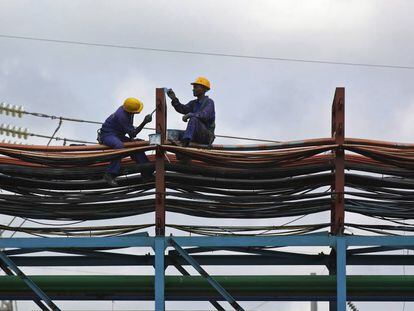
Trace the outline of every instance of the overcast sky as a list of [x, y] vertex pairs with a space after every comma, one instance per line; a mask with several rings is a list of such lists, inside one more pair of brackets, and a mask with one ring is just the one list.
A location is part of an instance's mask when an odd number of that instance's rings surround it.
[[[295, 140], [330, 136], [332, 98], [336, 87], [346, 87], [346, 136], [353, 137], [412, 142], [414, 106], [413, 69], [382, 68], [197, 55], [33, 41], [0, 37], [0, 102], [24, 106], [27, 111], [92, 120], [102, 121], [120, 105], [124, 98], [133, 96], [142, 99], [145, 105], [143, 115], [155, 109], [155, 87], [172, 87], [183, 103], [192, 99], [191, 82], [200, 74], [211, 80], [212, 88], [208, 95], [216, 102], [216, 134], [252, 137], [276, 140]], [[276, 58], [414, 67], [414, 1], [294, 1], [214, 1], [85, 1], [0, 1], [0, 35], [16, 36], [162, 49], [257, 56]], [[26, 127], [35, 134], [51, 135], [58, 122], [25, 116], [22, 120], [1, 115], [1, 123]], [[98, 126], [64, 122], [56, 136], [91, 141], [95, 140]], [[250, 310], [309, 310], [309, 303], [249, 303]], [[360, 310], [414, 310], [414, 305], [398, 303], [389, 304], [359, 303]], [[170, 128], [185, 128], [181, 118], [169, 105], [168, 120]], [[48, 140], [29, 138], [28, 144], [46, 144]], [[247, 143], [217, 139], [217, 143]], [[121, 305], [127, 308], [132, 304], [115, 303], [114, 310]], [[112, 304], [106, 303], [98, 308], [112, 308]], [[149, 131], [140, 136], [145, 139]], [[320, 310], [327, 310], [325, 303]]]

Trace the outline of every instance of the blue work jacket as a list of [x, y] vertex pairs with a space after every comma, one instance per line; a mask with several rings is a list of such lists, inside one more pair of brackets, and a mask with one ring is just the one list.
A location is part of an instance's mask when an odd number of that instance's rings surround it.
[[116, 111], [107, 118], [102, 126], [101, 133], [102, 137], [108, 136], [110, 135], [114, 135], [118, 137], [124, 137], [127, 133], [130, 138], [134, 138], [137, 134], [136, 129], [133, 125], [134, 114], [128, 112], [123, 109], [123, 106], [120, 106]]
[[178, 99], [172, 101], [172, 104], [176, 111], [182, 114], [188, 114], [192, 117], [195, 117], [202, 121], [210, 131], [214, 134], [215, 126], [215, 112], [214, 101], [207, 96], [203, 96], [202, 98], [193, 100], [185, 105], [181, 104]]

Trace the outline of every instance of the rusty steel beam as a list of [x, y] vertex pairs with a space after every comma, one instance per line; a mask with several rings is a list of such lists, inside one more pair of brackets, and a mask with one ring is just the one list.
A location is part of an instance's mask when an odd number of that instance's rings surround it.
[[335, 160], [334, 158], [335, 165], [335, 177], [332, 186], [331, 223], [331, 234], [338, 235], [343, 234], [344, 228], [344, 215], [345, 217], [344, 206], [345, 166], [345, 156], [343, 146], [345, 139], [345, 88], [341, 87], [337, 87], [335, 93], [332, 106], [332, 136], [335, 140], [335, 143], [339, 145], [334, 151]]
[[155, 223], [155, 234], [158, 236], [165, 236], [165, 214], [166, 216], [165, 207], [165, 165], [164, 161], [165, 157], [165, 153], [160, 146], [165, 143], [166, 137], [166, 121], [167, 117], [165, 92], [163, 88], [156, 88], [156, 133], [161, 136], [161, 145], [156, 147], [156, 161], [155, 165], [156, 171], [156, 176], [155, 180], [156, 184]]

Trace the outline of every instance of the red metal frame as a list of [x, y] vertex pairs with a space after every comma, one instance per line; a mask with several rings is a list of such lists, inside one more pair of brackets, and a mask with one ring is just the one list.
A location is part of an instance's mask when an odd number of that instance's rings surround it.
[[[345, 139], [345, 88], [336, 88], [332, 108], [332, 136], [338, 146], [334, 152], [335, 157], [334, 180], [332, 184], [331, 224], [331, 234], [338, 235], [342, 234], [344, 230], [344, 218], [345, 214], [344, 207], [345, 163], [345, 156], [343, 146]], [[165, 235], [165, 161], [165, 153], [160, 147], [156, 147], [156, 205], [155, 209], [156, 213], [155, 221], [156, 235]], [[161, 144], [163, 144], [166, 138], [166, 101], [164, 89], [156, 88], [156, 133], [161, 135]]]
[[[162, 149], [161, 146], [157, 146], [156, 151], [156, 163], [155, 161], [156, 176], [155, 180], [156, 184], [155, 216], [155, 234], [158, 236], [165, 236], [165, 218], [166, 214], [165, 209], [165, 165], [164, 161], [165, 157], [165, 153]], [[167, 117], [166, 102], [165, 93], [163, 88], [156, 88], [156, 133], [161, 135], [161, 145], [165, 143], [166, 137], [166, 121]]]
[[331, 234], [338, 235], [343, 234], [344, 228], [344, 219], [345, 215], [344, 206], [345, 164], [345, 156], [343, 146], [345, 139], [345, 88], [341, 87], [342, 88], [336, 88], [332, 106], [332, 137], [338, 146], [334, 152], [335, 157], [334, 164], [335, 165], [334, 172], [334, 180], [332, 184], [331, 224]]

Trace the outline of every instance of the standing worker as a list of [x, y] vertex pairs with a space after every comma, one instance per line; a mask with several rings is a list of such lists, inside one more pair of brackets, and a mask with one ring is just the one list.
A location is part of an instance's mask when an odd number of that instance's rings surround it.
[[[134, 127], [133, 124], [134, 115], [140, 113], [143, 108], [143, 104], [138, 98], [127, 98], [121, 106], [112, 114], [107, 118], [102, 127], [98, 138], [99, 142], [114, 149], [120, 149], [124, 148], [124, 142], [131, 141], [143, 128], [146, 124], [152, 121], [152, 115], [150, 114], [146, 115], [143, 121], [138, 127]], [[110, 163], [104, 176], [104, 180], [111, 186], [114, 187], [119, 186], [115, 178], [119, 175], [121, 167], [121, 159], [117, 158]], [[134, 161], [140, 164], [144, 164], [150, 162], [144, 152], [139, 152], [131, 155], [131, 157]], [[152, 176], [152, 171], [144, 170], [141, 174], [144, 180]], [[124, 135], [128, 134], [129, 138]]]
[[179, 100], [172, 89], [167, 90], [167, 94], [172, 101], [172, 105], [177, 112], [183, 114], [182, 120], [186, 122], [188, 121], [187, 127], [180, 140], [182, 146], [187, 147], [190, 142], [211, 145], [215, 138], [214, 132], [215, 128], [215, 114], [214, 101], [204, 94], [210, 89], [210, 81], [204, 77], [199, 77], [192, 83], [193, 87], [193, 95], [198, 98], [191, 101], [185, 105], [181, 104]]

